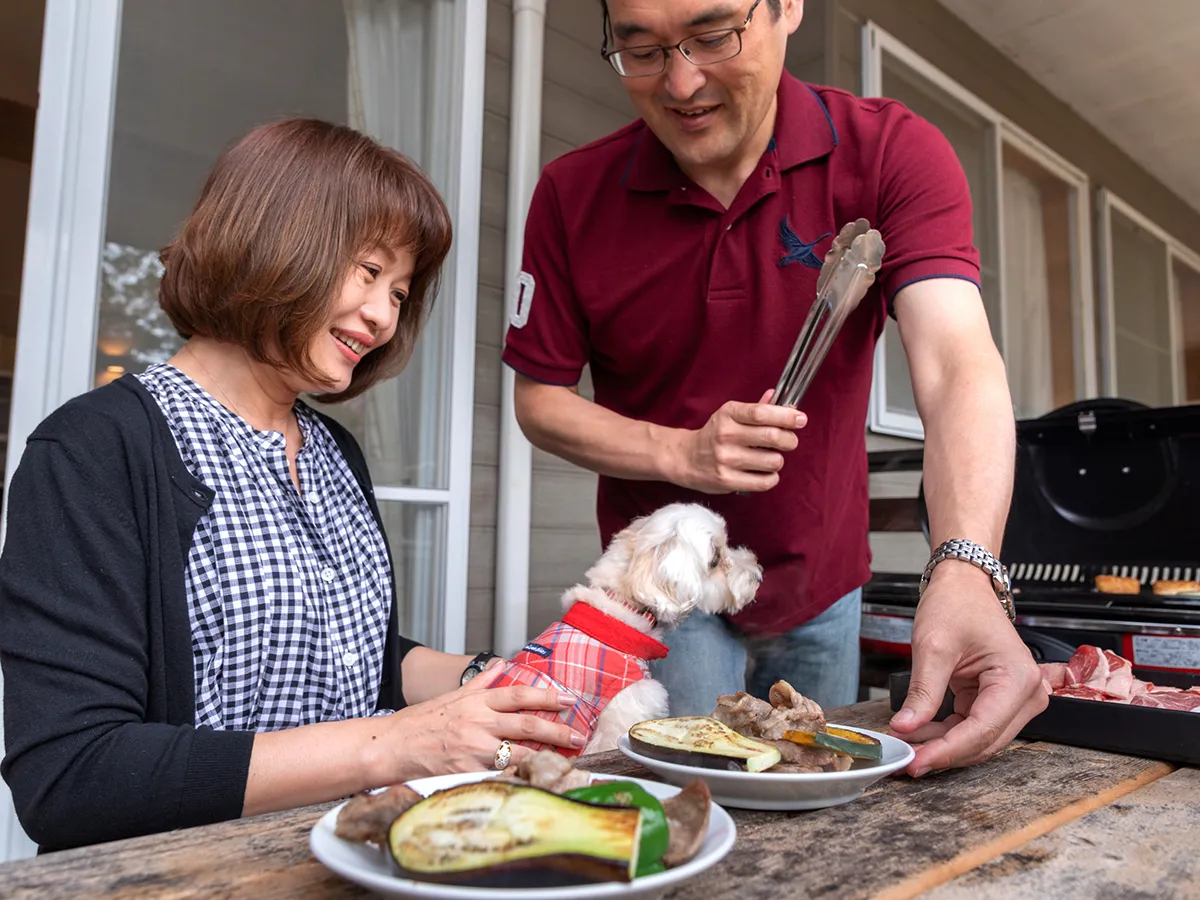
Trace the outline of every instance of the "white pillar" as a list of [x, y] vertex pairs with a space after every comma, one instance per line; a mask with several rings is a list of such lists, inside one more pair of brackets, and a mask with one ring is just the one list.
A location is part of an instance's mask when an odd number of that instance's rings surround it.
[[[122, 0], [46, 0], [37, 113], [5, 480], [15, 471], [29, 434], [53, 409], [92, 386], [101, 247], [103, 243]], [[0, 863], [32, 855], [36, 849], [16, 820], [7, 786], [0, 780]], [[3, 744], [3, 725], [0, 721], [0, 748]]]
[[[532, 448], [518, 426], [513, 407], [514, 372], [502, 364], [500, 441], [493, 647], [500, 654], [510, 654], [525, 644], [527, 629], [531, 511]], [[526, 214], [540, 171], [543, 59], [546, 0], [513, 0], [513, 39], [512, 52], [505, 274], [506, 282], [506, 321], [516, 310]]]

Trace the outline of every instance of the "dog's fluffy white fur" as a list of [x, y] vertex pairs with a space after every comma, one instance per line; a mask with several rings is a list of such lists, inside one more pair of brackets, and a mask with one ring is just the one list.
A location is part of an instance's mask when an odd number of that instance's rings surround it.
[[[561, 598], [565, 610], [577, 602], [585, 603], [658, 640], [694, 612], [712, 614], [737, 612], [753, 600], [763, 575], [754, 554], [744, 547], [728, 547], [724, 517], [700, 505], [675, 503], [637, 519], [615, 535], [603, 555], [585, 574], [587, 584], [571, 587]], [[584, 753], [615, 749], [618, 737], [639, 721], [667, 716], [668, 700], [666, 689], [652, 678], [645, 678], [621, 690], [603, 710]], [[639, 614], [645, 610], [654, 615], [656, 626]]]

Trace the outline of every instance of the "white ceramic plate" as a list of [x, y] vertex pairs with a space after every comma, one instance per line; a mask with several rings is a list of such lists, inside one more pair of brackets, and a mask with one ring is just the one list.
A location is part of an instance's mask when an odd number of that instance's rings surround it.
[[879, 740], [883, 748], [883, 760], [878, 763], [856, 762], [854, 767], [844, 772], [798, 773], [750, 773], [742, 771], [722, 770], [665, 762], [647, 757], [632, 750], [627, 734], [619, 737], [618, 747], [625, 755], [671, 783], [681, 785], [699, 777], [708, 784], [714, 802], [728, 807], [767, 810], [807, 810], [823, 808], [851, 802], [878, 780], [907, 766], [915, 756], [913, 748], [905, 742], [882, 733], [830, 723], [832, 727], [846, 728]]
[[[711, 808], [707, 835], [698, 853], [685, 864], [661, 873], [638, 878], [630, 883], [604, 883], [566, 887], [505, 889], [452, 886], [415, 881], [397, 876], [384, 852], [372, 845], [345, 841], [335, 835], [336, 817], [344, 803], [327, 812], [311, 830], [310, 848], [317, 859], [340, 876], [386, 896], [459, 900], [481, 900], [494, 897], [527, 898], [531, 900], [592, 900], [596, 898], [636, 898], [657, 896], [670, 887], [692, 878], [721, 860], [735, 843], [736, 828], [728, 813], [714, 803]], [[427, 778], [408, 782], [409, 787], [426, 796], [439, 790], [492, 777], [494, 773], [480, 772]], [[661, 800], [678, 794], [679, 788], [653, 781], [620, 778], [635, 782]], [[617, 776], [597, 775], [595, 780], [616, 780]]]

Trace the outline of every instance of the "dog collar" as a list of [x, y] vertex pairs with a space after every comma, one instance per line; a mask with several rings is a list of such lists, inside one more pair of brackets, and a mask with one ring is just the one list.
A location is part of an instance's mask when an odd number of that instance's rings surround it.
[[657, 623], [655, 615], [650, 610], [641, 610], [626, 601], [615, 595], [611, 589], [605, 588], [605, 593], [610, 600], [624, 607], [634, 614], [647, 621], [651, 628], [656, 627]]
[[667, 657], [669, 648], [659, 641], [585, 603], [575, 602], [563, 617], [562, 621], [617, 651], [642, 659], [658, 659]]

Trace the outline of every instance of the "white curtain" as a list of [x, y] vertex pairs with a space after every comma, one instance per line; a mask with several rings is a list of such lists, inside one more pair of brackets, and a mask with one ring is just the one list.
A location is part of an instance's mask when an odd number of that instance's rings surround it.
[[1049, 279], [1041, 192], [1034, 181], [1012, 168], [1006, 166], [1003, 177], [1005, 310], [1008, 326], [1005, 350], [1010, 387], [1017, 417], [1024, 418], [1043, 414], [1054, 407]]
[[[344, 0], [349, 48], [348, 71], [349, 124], [407, 155], [431, 177], [448, 203], [452, 204], [452, 166], [456, 157], [452, 94], [456, 90], [454, 0]], [[453, 288], [447, 263], [438, 302], [404, 374], [374, 388], [362, 398], [363, 418], [358, 430], [377, 485], [446, 488], [446, 440], [449, 417], [449, 366]], [[444, 519], [436, 509], [422, 508], [407, 516], [390, 514], [385, 502], [384, 514], [391, 527], [402, 628], [416, 640], [436, 641], [442, 580], [436, 549]]]

